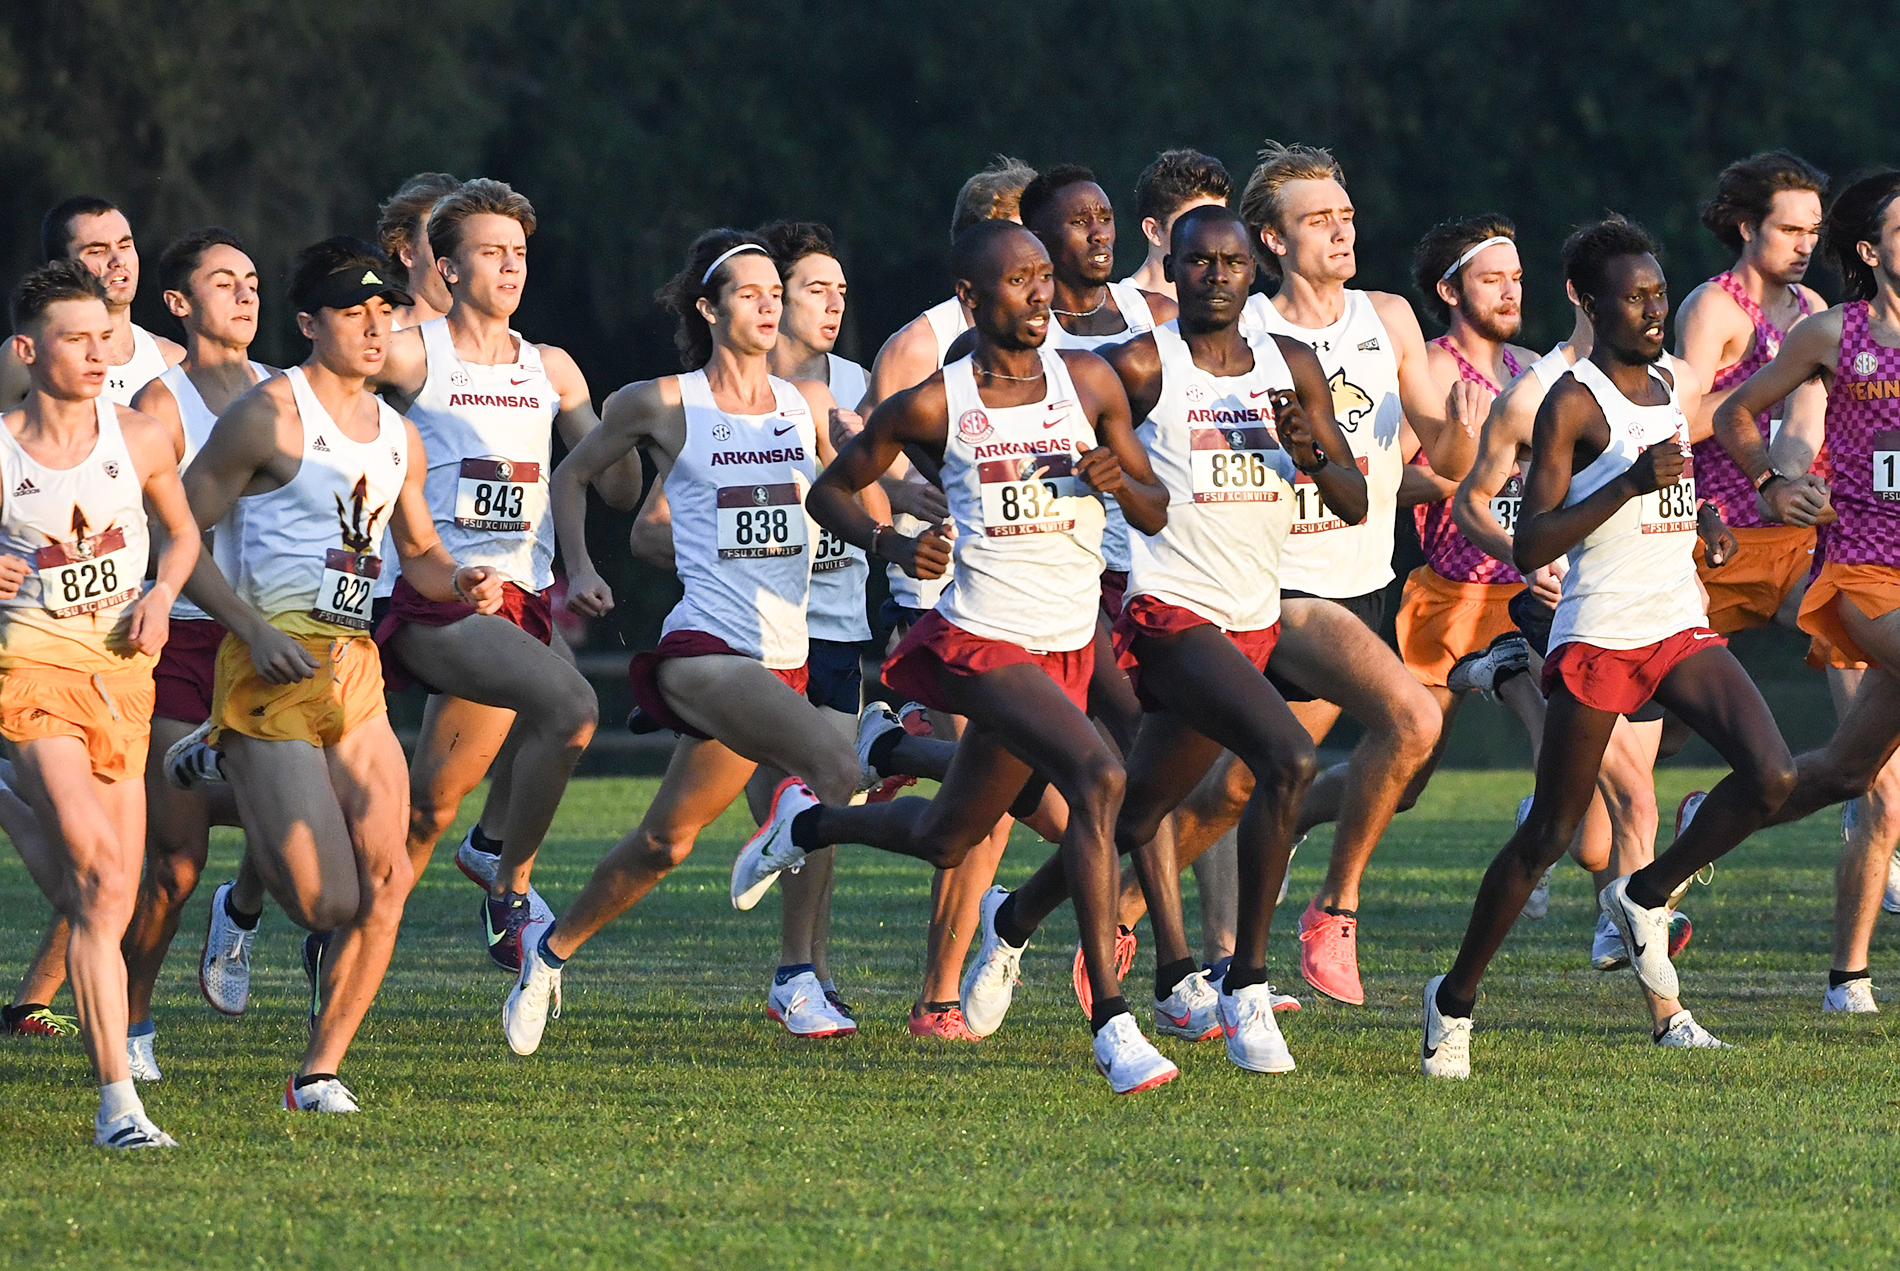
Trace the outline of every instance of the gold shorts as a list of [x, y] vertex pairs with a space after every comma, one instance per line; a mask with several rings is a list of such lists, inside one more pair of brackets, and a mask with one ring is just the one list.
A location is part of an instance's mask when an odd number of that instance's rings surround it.
[[1409, 575], [1395, 619], [1398, 648], [1405, 666], [1424, 686], [1445, 688], [1449, 671], [1461, 656], [1485, 649], [1495, 637], [1517, 628], [1507, 609], [1511, 598], [1524, 588], [1522, 583], [1499, 584], [1461, 583], [1443, 578], [1428, 566], [1420, 566]]
[[379, 651], [367, 632], [334, 636], [292, 635], [320, 664], [311, 678], [287, 684], [271, 684], [256, 673], [248, 644], [228, 634], [218, 649], [211, 716], [214, 726], [209, 739], [214, 745], [225, 729], [264, 741], [300, 740], [322, 749], [333, 746], [360, 724], [387, 711]]
[[0, 673], [0, 734], [17, 745], [54, 736], [71, 736], [85, 743], [94, 776], [111, 783], [143, 776], [149, 745], [151, 716], [156, 696], [150, 666], [91, 674], [62, 668], [16, 665]]
[[1836, 612], [1841, 601], [1852, 603], [1865, 617], [1876, 618], [1900, 608], [1900, 568], [1883, 565], [1841, 564], [1828, 560], [1810, 585], [1799, 610], [1798, 625], [1813, 638], [1808, 659], [1812, 665], [1860, 670], [1876, 664], [1848, 635]]
[[1698, 574], [1709, 595], [1708, 627], [1723, 634], [1768, 624], [1811, 567], [1816, 540], [1815, 529], [1772, 525], [1733, 529], [1739, 549], [1725, 564], [1712, 569], [1706, 564], [1704, 543], [1698, 537], [1694, 551]]

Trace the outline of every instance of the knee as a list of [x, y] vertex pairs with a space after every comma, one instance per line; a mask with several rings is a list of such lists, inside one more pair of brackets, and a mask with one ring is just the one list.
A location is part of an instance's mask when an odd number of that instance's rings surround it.
[[[1774, 759], [1763, 763], [1756, 771], [1754, 782], [1761, 812], [1766, 814], [1778, 809], [1794, 791], [1799, 776], [1792, 756], [1784, 752]], [[1868, 789], [1867, 780], [1855, 780], [1856, 789], [1851, 794], [1842, 797], [1854, 797]]]
[[1507, 848], [1507, 853], [1513, 861], [1533, 881], [1563, 856], [1575, 834], [1575, 825], [1563, 825], [1553, 816], [1540, 816], [1534, 811], [1514, 835]]
[[1389, 725], [1391, 734], [1400, 752], [1409, 760], [1419, 763], [1426, 761], [1437, 742], [1443, 725], [1443, 714], [1429, 693], [1416, 685], [1395, 703]]
[[176, 907], [188, 899], [198, 884], [205, 861], [204, 852], [153, 853], [148, 858], [145, 877], [147, 889], [165, 902], [168, 907]]
[[1122, 763], [1104, 750], [1085, 762], [1075, 778], [1078, 798], [1071, 803], [1078, 803], [1096, 817], [1111, 817], [1118, 811], [1126, 789], [1126, 774]]
[[430, 790], [413, 791], [409, 817], [408, 837], [410, 842], [433, 844], [449, 829], [459, 808], [459, 801], [438, 803]]
[[1316, 748], [1303, 733], [1294, 745], [1263, 748], [1245, 761], [1253, 777], [1255, 789], [1267, 791], [1276, 803], [1284, 804], [1297, 802], [1318, 776], [1318, 762]]
[[121, 932], [129, 925], [136, 905], [138, 878], [136, 874], [100, 866], [92, 861], [76, 862], [72, 875], [69, 922]]
[[548, 727], [569, 748], [584, 749], [591, 740], [598, 722], [598, 700], [590, 684], [576, 675], [574, 684], [551, 706], [548, 717]]
[[665, 875], [685, 862], [693, 849], [695, 838], [656, 832], [642, 829], [629, 839], [625, 845], [626, 862], [639, 874]]
[[849, 803], [858, 789], [863, 773], [857, 762], [855, 751], [840, 750], [827, 746], [825, 755], [816, 762], [806, 780], [821, 802], [828, 806], [841, 806]]

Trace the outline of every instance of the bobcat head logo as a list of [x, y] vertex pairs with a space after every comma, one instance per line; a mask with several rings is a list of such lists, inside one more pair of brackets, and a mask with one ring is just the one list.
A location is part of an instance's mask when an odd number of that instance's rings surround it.
[[343, 547], [360, 555], [374, 552], [378, 545], [378, 523], [388, 505], [381, 505], [366, 514], [365, 509], [368, 495], [366, 475], [355, 484], [347, 509], [341, 496], [335, 496]]
[[1341, 428], [1348, 433], [1356, 432], [1359, 423], [1370, 415], [1374, 407], [1373, 401], [1363, 390], [1346, 379], [1344, 368], [1334, 372], [1328, 381], [1334, 415]]

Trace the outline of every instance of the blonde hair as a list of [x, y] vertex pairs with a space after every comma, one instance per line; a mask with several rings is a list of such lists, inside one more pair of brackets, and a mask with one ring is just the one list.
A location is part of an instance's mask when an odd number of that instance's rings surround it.
[[466, 221], [476, 215], [491, 214], [513, 219], [521, 225], [525, 236], [532, 236], [538, 221], [529, 200], [504, 182], [485, 178], [478, 178], [465, 183], [457, 190], [440, 198], [427, 217], [425, 227], [432, 252], [439, 259], [449, 258], [459, 246], [462, 227]]
[[416, 235], [420, 234], [431, 210], [439, 200], [461, 188], [462, 182], [451, 174], [435, 172], [417, 174], [404, 183], [399, 190], [380, 206], [377, 238], [384, 252], [394, 261], [400, 262], [400, 251], [405, 248], [414, 251]]
[[1258, 163], [1246, 182], [1238, 209], [1253, 241], [1253, 249], [1263, 269], [1277, 279], [1283, 274], [1279, 257], [1266, 249], [1259, 236], [1265, 227], [1281, 231], [1281, 192], [1291, 181], [1332, 179], [1345, 186], [1343, 169], [1329, 150], [1295, 143], [1290, 144], [1268, 139], [1257, 155]]
[[991, 166], [971, 176], [960, 189], [954, 206], [951, 227], [951, 239], [953, 243], [972, 225], [987, 219], [1018, 220], [1020, 199], [1023, 191], [1037, 176], [1036, 170], [1018, 159], [998, 154]]

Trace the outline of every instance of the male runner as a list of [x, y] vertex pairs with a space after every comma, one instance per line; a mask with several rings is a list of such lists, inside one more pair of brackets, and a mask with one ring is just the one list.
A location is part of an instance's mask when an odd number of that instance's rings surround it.
[[[151, 666], [167, 637], [168, 611], [199, 553], [168, 436], [156, 421], [103, 397], [116, 328], [100, 281], [81, 264], [63, 259], [28, 274], [11, 298], [12, 356], [28, 371], [32, 388], [22, 405], [0, 419], [0, 726], [17, 759], [11, 778], [47, 833], [16, 836], [13, 842], [33, 878], [71, 929], [66, 951], [79, 1025], [100, 1090], [94, 1143], [116, 1149], [177, 1145], [146, 1117], [127, 1064], [126, 971], [119, 945], [135, 905], [145, 833], [144, 770], [153, 697]], [[151, 551], [147, 507], [160, 526], [154, 583], [140, 588]]]
[[1163, 262], [1169, 251], [1173, 223], [1185, 210], [1204, 205], [1228, 205], [1232, 195], [1231, 177], [1218, 159], [1194, 149], [1180, 148], [1163, 151], [1138, 175], [1135, 189], [1136, 213], [1148, 249], [1142, 265], [1123, 282], [1140, 290], [1172, 299], [1176, 296], [1175, 284], [1168, 280]]
[[1570, 561], [1543, 671], [1548, 707], [1532, 808], [1486, 873], [1454, 968], [1425, 985], [1421, 1068], [1428, 1076], [1468, 1078], [1471, 1017], [1479, 981], [1541, 875], [1569, 846], [1593, 796], [1602, 757], [1618, 718], [1654, 696], [1729, 757], [1733, 770], [1709, 795], [1700, 814], [1652, 864], [1606, 887], [1600, 902], [1622, 934], [1638, 978], [1650, 994], [1657, 1045], [1681, 1048], [1722, 1046], [1679, 1005], [1677, 977], [1668, 956], [1669, 897], [1676, 886], [1743, 839], [1785, 799], [1794, 782], [1794, 763], [1753, 681], [1706, 621], [1694, 580], [1695, 499], [1686, 420], [1669, 373], [1661, 370], [1667, 286], [1648, 233], [1618, 216], [1573, 236], [1566, 246], [1565, 272], [1594, 327], [1595, 347], [1549, 393], [1539, 411], [1515, 539], [1514, 564], [1525, 574], [1566, 553]]
[[367, 380], [383, 372], [392, 307], [411, 298], [388, 279], [391, 267], [373, 244], [337, 236], [304, 249], [295, 260], [290, 292], [300, 331], [313, 345], [305, 362], [247, 392], [222, 415], [190, 467], [186, 487], [198, 525], [209, 530], [236, 508], [240, 539], [236, 577], [228, 580], [207, 554], [192, 574], [189, 596], [229, 632], [218, 650], [209, 737], [233, 786], [254, 865], [288, 916], [309, 931], [303, 955], [312, 990], [312, 1027], [302, 1063], [285, 1086], [284, 1108], [353, 1113], [359, 1107], [336, 1071], [384, 976], [413, 875], [403, 844], [407, 766], [386, 714], [380, 660], [369, 635], [371, 586], [384, 564], [375, 554], [387, 518], [408, 584], [430, 601], [464, 600], [483, 613], [497, 612], [505, 601], [503, 576], [490, 565], [458, 565], [434, 532], [424, 487], [427, 458], [417, 429], [367, 391]]
[[407, 329], [448, 314], [452, 301], [449, 288], [436, 266], [427, 230], [430, 214], [439, 201], [461, 189], [462, 181], [446, 173], [430, 172], [413, 175], [380, 206], [376, 231], [379, 244], [391, 261], [405, 270], [405, 289], [412, 299], [410, 304], [397, 310], [392, 318], [395, 330]]

